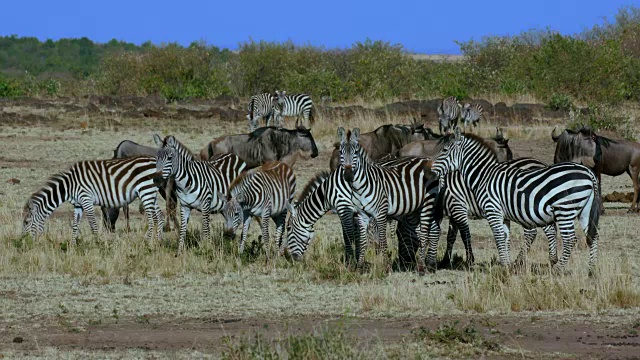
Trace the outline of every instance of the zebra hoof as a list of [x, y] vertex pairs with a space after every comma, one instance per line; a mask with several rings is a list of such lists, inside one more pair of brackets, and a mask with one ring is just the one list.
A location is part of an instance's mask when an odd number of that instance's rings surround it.
[[552, 274], [558, 276], [564, 276], [571, 275], [571, 272], [563, 267], [556, 264], [551, 269]]

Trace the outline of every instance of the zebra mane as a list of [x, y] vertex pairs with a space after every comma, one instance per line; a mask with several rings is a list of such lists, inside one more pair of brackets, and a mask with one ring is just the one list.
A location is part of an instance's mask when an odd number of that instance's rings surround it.
[[[193, 153], [183, 144], [174, 137], [173, 137], [175, 144], [175, 148], [178, 153], [187, 157], [189, 160], [194, 161], [195, 157]], [[163, 145], [162, 147], [166, 146], [167, 142], [167, 141], [171, 136], [167, 136], [163, 141]]]
[[309, 197], [324, 181], [330, 177], [331, 173], [327, 171], [323, 171], [314, 175], [314, 177], [308, 181], [298, 198], [299, 202], [303, 201]]
[[[469, 133], [463, 133], [462, 136], [467, 139], [471, 140], [476, 143], [477, 143], [482, 147], [490, 151], [495, 156], [497, 156], [496, 149], [490, 145], [481, 137], [477, 135]], [[441, 152], [444, 147], [448, 145], [455, 140], [455, 134], [449, 134], [445, 135], [438, 140], [436, 147], [437, 152]]]
[[62, 198], [61, 204], [64, 200], [68, 194], [69, 190], [68, 187], [63, 184], [64, 180], [70, 176], [71, 168], [57, 173], [50, 176], [42, 187], [30, 195], [25, 204], [23, 211], [30, 208], [31, 202], [36, 199], [42, 200], [42, 199], [47, 197], [46, 192], [50, 192], [57, 197], [59, 194]]
[[230, 184], [228, 193], [231, 194], [231, 191], [235, 188], [250, 180], [258, 171], [267, 171], [272, 169], [284, 163], [277, 161], [269, 161], [257, 167], [241, 172]]

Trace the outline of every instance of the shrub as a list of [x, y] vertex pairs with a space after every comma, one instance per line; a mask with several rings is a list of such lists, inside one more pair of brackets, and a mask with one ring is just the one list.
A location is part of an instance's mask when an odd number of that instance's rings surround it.
[[16, 80], [8, 78], [0, 74], [0, 98], [11, 98], [20, 96], [24, 94], [24, 92], [21, 88], [19, 84]]

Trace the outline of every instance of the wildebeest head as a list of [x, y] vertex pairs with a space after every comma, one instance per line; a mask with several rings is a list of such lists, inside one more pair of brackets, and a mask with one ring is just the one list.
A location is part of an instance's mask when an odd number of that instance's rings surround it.
[[496, 128], [496, 135], [492, 139], [495, 143], [495, 150], [498, 161], [501, 162], [509, 161], [513, 159], [513, 154], [508, 144], [509, 139], [504, 138], [503, 130], [499, 128]]
[[595, 167], [595, 162], [599, 152], [599, 146], [596, 133], [591, 129], [584, 126], [577, 130], [565, 129], [560, 135], [555, 136], [555, 127], [551, 134], [553, 141], [557, 143], [554, 158], [554, 163], [567, 162], [573, 162], [581, 164], [591, 168]]
[[351, 183], [354, 179], [354, 174], [359, 170], [360, 164], [360, 160], [358, 155], [360, 148], [359, 140], [360, 136], [360, 128], [354, 128], [353, 131], [347, 131], [342, 127], [338, 127], [338, 135], [340, 142], [339, 148], [340, 152], [340, 164], [344, 171], [344, 177], [347, 182]]
[[301, 150], [305, 153], [310, 153], [310, 157], [314, 158], [318, 156], [318, 149], [316, 145], [315, 141], [311, 133], [310, 129], [307, 129], [302, 126], [298, 126], [295, 130], [295, 140]]

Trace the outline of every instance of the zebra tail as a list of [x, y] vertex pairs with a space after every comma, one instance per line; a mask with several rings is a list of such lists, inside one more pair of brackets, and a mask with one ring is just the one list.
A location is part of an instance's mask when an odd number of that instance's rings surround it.
[[211, 141], [207, 146], [208, 158], [207, 160], [211, 160], [213, 156], [214, 151], [213, 146]]
[[309, 114], [309, 120], [310, 124], [314, 124], [315, 122], [315, 111], [314, 107], [311, 107]]
[[589, 218], [589, 222], [586, 236], [591, 240], [594, 239], [597, 234], [599, 220], [601, 213], [600, 214], [601, 197], [598, 191], [598, 186], [597, 181], [593, 183], [595, 187], [594, 190], [594, 199], [590, 211]]

